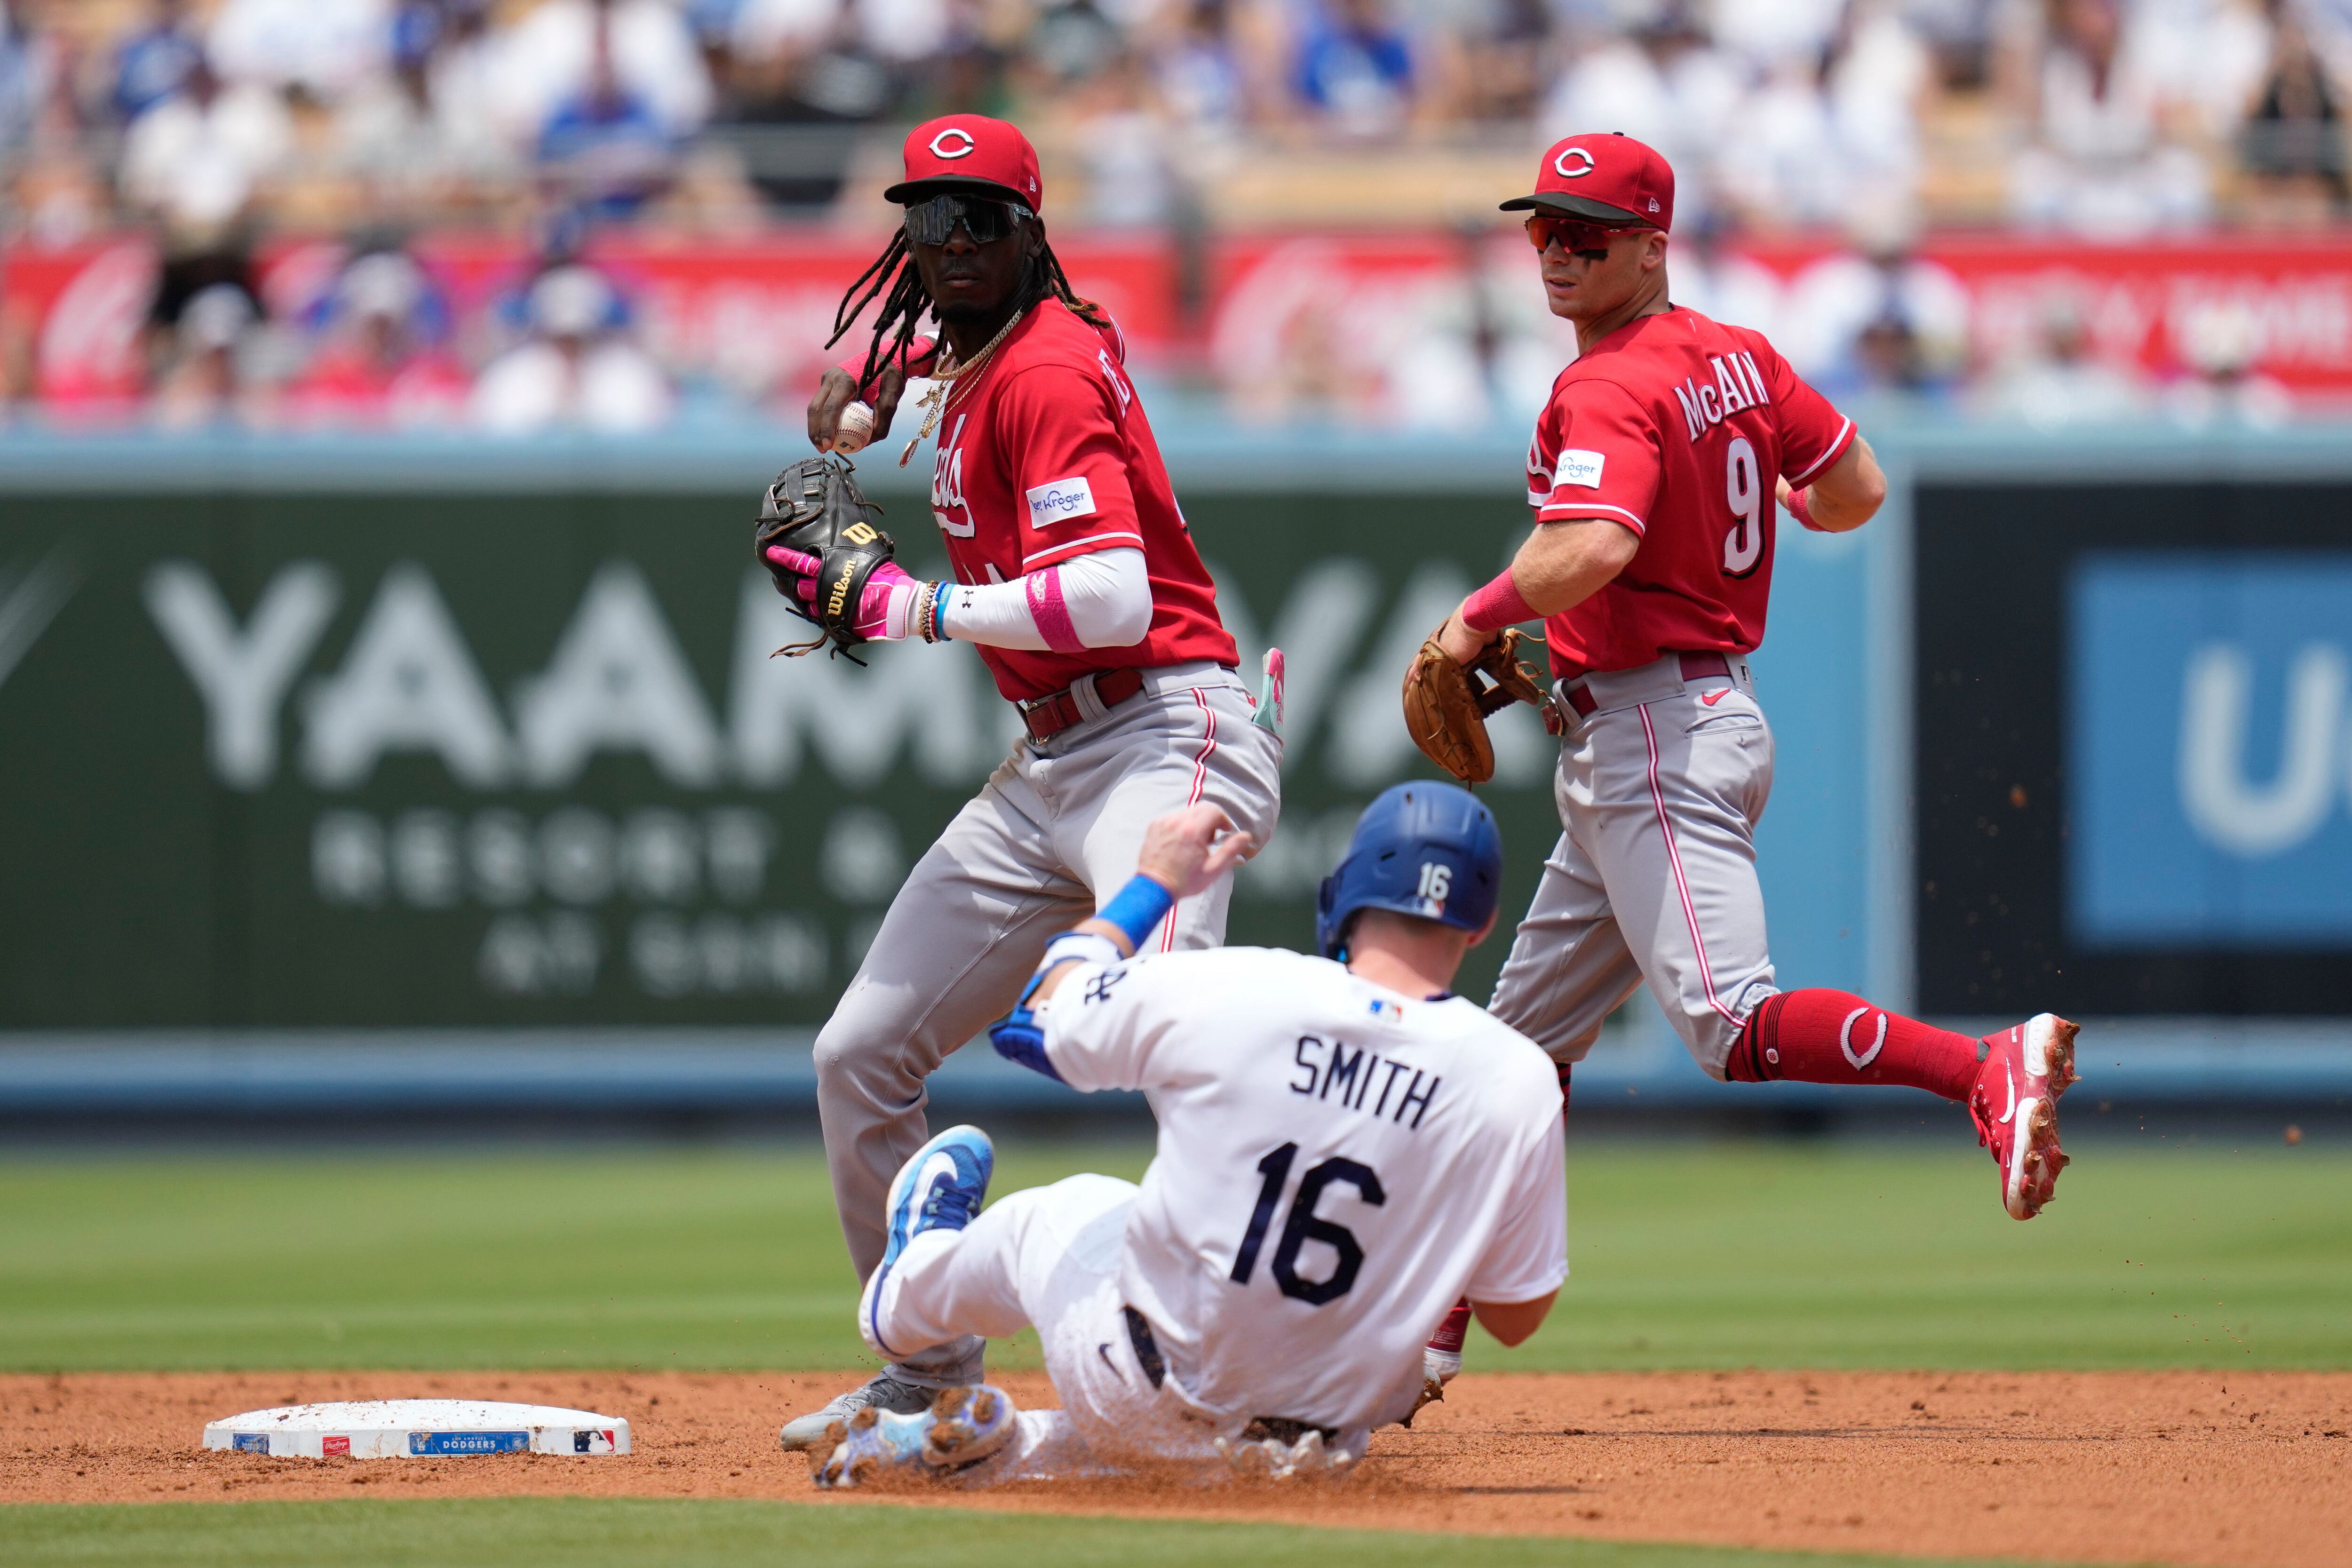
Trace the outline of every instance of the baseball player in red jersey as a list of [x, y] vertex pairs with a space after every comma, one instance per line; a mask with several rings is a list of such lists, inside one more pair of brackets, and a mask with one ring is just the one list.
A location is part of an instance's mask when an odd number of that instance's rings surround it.
[[[867, 638], [970, 641], [1024, 718], [1027, 735], [917, 864], [814, 1047], [821, 1120], [843, 1233], [861, 1280], [882, 1260], [889, 1183], [926, 1138], [924, 1080], [940, 1060], [1012, 1007], [1048, 942], [1130, 879], [1148, 823], [1194, 803], [1213, 803], [1258, 846], [1268, 840], [1279, 810], [1279, 741], [1234, 671], [1238, 660], [1107, 315], [1075, 295], [1045, 240], [1036, 154], [1015, 127], [961, 114], [919, 125], [905, 142], [905, 180], [885, 193], [907, 211], [891, 246], [845, 298], [835, 338], [879, 297], [870, 348], [826, 375], [808, 411], [811, 438], [824, 451], [885, 437], [909, 374], [932, 379], [918, 437], [937, 434], [930, 505], [955, 580], [924, 583], [887, 563], [865, 586], [856, 627]], [[803, 1447], [857, 1409], [924, 1410], [940, 1388], [980, 1381], [982, 1342], [969, 1337], [909, 1358], [782, 1432], [786, 1447]], [[1207, 892], [1179, 902], [1147, 943], [1162, 951], [1221, 945], [1233, 879], [1228, 871]], [[802, 555], [776, 564], [808, 578], [816, 563]], [[939, 322], [940, 342], [914, 333], [927, 311]]]
[[[1842, 990], [1780, 990], [1769, 958], [1752, 836], [1771, 788], [1774, 742], [1751, 679], [1748, 656], [1763, 642], [1779, 500], [1802, 526], [1833, 533], [1861, 527], [1882, 504], [1885, 479], [1853, 425], [1796, 375], [1759, 332], [1718, 323], [1670, 302], [1666, 265], [1674, 201], [1673, 172], [1654, 150], [1620, 134], [1565, 138], [1544, 153], [1534, 194], [1503, 205], [1526, 211], [1551, 311], [1575, 323], [1580, 353], [1558, 377], [1527, 460], [1536, 526], [1505, 574], [1469, 595], [1436, 635], [1447, 655], [1465, 662], [1507, 626], [1543, 619], [1565, 734], [1554, 789], [1563, 829], [1499, 978], [1490, 1010], [1551, 1052], [1566, 1079], [1612, 1010], [1644, 982], [1702, 1068], [1717, 1079], [1913, 1086], [1965, 1103], [1999, 1166], [2007, 1212], [2026, 1220], [2048, 1202], [2062, 1167], [2055, 1100], [2074, 1079], [2074, 1025], [2046, 1014], [1980, 1040], [1894, 1014]], [[1450, 1319], [1430, 1351], [1433, 1376], [1458, 1369], [1461, 1324]]]

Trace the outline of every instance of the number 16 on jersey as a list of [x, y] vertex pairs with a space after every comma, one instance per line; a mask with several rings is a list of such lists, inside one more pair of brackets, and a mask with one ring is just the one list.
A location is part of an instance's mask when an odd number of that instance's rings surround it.
[[[1352, 1184], [1363, 1203], [1378, 1207], [1387, 1201], [1381, 1181], [1370, 1166], [1336, 1155], [1313, 1165], [1302, 1176], [1268, 1268], [1283, 1295], [1319, 1307], [1349, 1292], [1365, 1261], [1362, 1248], [1350, 1229], [1318, 1216], [1314, 1212], [1327, 1187], [1336, 1182]], [[1285, 1142], [1256, 1163], [1264, 1181], [1229, 1276], [1235, 1283], [1249, 1284], [1299, 1150], [1297, 1142]], [[1334, 1250], [1338, 1263], [1329, 1276], [1318, 1281], [1302, 1278], [1297, 1268], [1300, 1252], [1308, 1241], [1319, 1242]]]

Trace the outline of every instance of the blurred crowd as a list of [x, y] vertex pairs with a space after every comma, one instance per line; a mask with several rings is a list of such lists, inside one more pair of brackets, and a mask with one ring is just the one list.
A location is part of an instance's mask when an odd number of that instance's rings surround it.
[[[1448, 226], [1523, 180], [1529, 150], [1571, 130], [1618, 129], [1657, 144], [1678, 170], [1680, 228], [1699, 243], [1801, 231], [1848, 235], [1864, 256], [1898, 257], [1927, 227], [1985, 226], [2102, 239], [2171, 238], [2189, 229], [2322, 227], [2348, 215], [2343, 99], [2352, 77], [2352, 0], [0, 0], [0, 246], [60, 248], [132, 227], [155, 235], [166, 259], [151, 318], [155, 393], [172, 408], [217, 409], [232, 361], [284, 360], [265, 380], [324, 410], [366, 382], [402, 408], [465, 410], [469, 422], [626, 422], [665, 416], [674, 394], [630, 338], [627, 301], [551, 236], [619, 225], [692, 241], [808, 221], [869, 226], [904, 124], [960, 108], [1016, 118], [1042, 145], [1057, 223], [1193, 234], [1280, 226], [1340, 201], [1360, 228]], [[456, 228], [527, 236], [543, 259], [488, 336], [459, 348], [400, 235]], [[259, 236], [336, 236], [350, 265], [293, 322], [274, 321], [245, 258]], [[1845, 360], [1868, 369], [1863, 330], [1909, 333], [1878, 358], [1930, 363], [1934, 320], [1882, 266]], [[273, 350], [251, 346], [261, 324], [282, 328]]]
[[1336, 148], [1365, 154], [1440, 143], [1517, 153], [1573, 130], [1620, 129], [1659, 144], [1682, 174], [1685, 212], [1726, 210], [1748, 225], [1801, 226], [1954, 214], [2105, 235], [2142, 234], [2217, 215], [2272, 223], [2326, 221], [2347, 200], [2341, 100], [2352, 59], [2352, 5], [2346, 0], [0, 0], [0, 139], [12, 227], [52, 239], [131, 215], [201, 229], [257, 211], [281, 226], [345, 227], [357, 216], [504, 221], [551, 201], [691, 227], [750, 223], [776, 209], [820, 210], [837, 200], [859, 157], [859, 132], [960, 109], [1014, 116], [1070, 165], [1076, 218], [1091, 224], [1163, 223], [1235, 164]]

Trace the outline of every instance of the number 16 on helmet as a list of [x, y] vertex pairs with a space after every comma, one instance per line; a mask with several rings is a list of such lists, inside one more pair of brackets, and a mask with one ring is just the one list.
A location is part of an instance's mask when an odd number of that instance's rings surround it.
[[1359, 819], [1344, 858], [1320, 886], [1317, 928], [1318, 947], [1326, 958], [1343, 959], [1352, 917], [1364, 909], [1382, 909], [1475, 932], [1486, 926], [1498, 907], [1502, 865], [1499, 830], [1490, 811], [1467, 790], [1451, 784], [1420, 781], [1392, 786], [1375, 799]]

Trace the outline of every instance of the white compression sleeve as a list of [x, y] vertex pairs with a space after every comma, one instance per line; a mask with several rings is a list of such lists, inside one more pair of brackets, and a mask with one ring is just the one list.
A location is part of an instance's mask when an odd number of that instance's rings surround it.
[[941, 619], [945, 631], [953, 638], [1001, 647], [1072, 652], [1084, 648], [1123, 647], [1141, 641], [1149, 630], [1153, 608], [1145, 557], [1139, 549], [1120, 549], [1086, 554], [1005, 583], [951, 586]]

